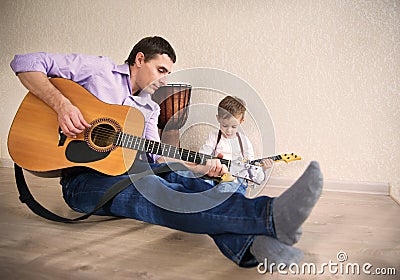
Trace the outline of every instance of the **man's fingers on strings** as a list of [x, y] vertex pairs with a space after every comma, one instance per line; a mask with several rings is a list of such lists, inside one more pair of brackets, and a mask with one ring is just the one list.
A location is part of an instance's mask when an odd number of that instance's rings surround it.
[[80, 121], [80, 123], [85, 127], [83, 128], [88, 128], [92, 126], [88, 123], [86, 121], [82, 115], [83, 114], [79, 114], [78, 117]]

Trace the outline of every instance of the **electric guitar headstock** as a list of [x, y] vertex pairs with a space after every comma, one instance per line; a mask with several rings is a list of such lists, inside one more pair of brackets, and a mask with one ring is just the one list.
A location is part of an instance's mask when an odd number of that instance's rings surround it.
[[291, 154], [282, 154], [280, 155], [281, 159], [274, 160], [277, 161], [283, 161], [287, 163], [298, 160], [299, 160], [303, 159], [299, 156], [293, 153], [289, 153]]

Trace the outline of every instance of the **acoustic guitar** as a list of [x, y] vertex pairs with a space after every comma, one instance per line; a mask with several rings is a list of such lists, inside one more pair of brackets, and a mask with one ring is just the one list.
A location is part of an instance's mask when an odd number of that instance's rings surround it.
[[[8, 147], [9, 153], [14, 162], [26, 170], [37, 172], [47, 172], [77, 166], [88, 167], [108, 175], [119, 175], [125, 173], [132, 165], [136, 157], [137, 151], [141, 151], [204, 165], [207, 160], [215, 157], [171, 145], [142, 138], [144, 126], [144, 117], [140, 111], [129, 106], [108, 104], [101, 101], [80, 85], [70, 80], [59, 78], [51, 78], [51, 83], [81, 111], [83, 116], [91, 125], [75, 138], [66, 137], [60, 129], [56, 112], [40, 99], [30, 92], [24, 98], [16, 114], [9, 132], [8, 141]], [[250, 162], [220, 159], [228, 168], [231, 175], [247, 179], [258, 184], [262, 181], [260, 173], [261, 167], [261, 159]], [[283, 161], [288, 162], [302, 159], [294, 154], [283, 154], [269, 157], [275, 161]]]

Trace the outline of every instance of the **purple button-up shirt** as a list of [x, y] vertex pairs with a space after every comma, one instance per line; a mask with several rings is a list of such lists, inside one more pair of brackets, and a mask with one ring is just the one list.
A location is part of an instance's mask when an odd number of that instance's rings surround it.
[[[81, 85], [98, 98], [104, 102], [111, 104], [127, 105], [135, 108], [141, 111], [144, 116], [145, 122], [143, 137], [150, 140], [160, 141], [157, 124], [160, 111], [159, 105], [152, 100], [150, 94], [143, 91], [137, 96], [132, 96], [132, 89], [130, 81], [129, 64], [117, 65], [107, 57], [76, 54], [66, 54], [32, 53], [23, 55], [16, 55], [10, 65], [15, 73], [23, 72], [36, 71], [42, 72], [51, 77], [57, 77], [69, 79]], [[152, 155], [154, 161], [160, 157], [156, 155]]]

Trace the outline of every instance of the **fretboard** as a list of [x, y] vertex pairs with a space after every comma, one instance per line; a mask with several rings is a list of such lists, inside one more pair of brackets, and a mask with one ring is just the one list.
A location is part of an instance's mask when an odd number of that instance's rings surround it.
[[[127, 134], [122, 132], [118, 132], [114, 140], [114, 145], [149, 153], [163, 156], [203, 165], [205, 165], [207, 160], [210, 159], [216, 158], [216, 157], [182, 148], [180, 148], [167, 144], [151, 140], [145, 139], [141, 137], [136, 136]], [[220, 159], [221, 163], [226, 165], [229, 169], [231, 162], [232, 161], [224, 159]]]
[[261, 160], [268, 159], [272, 159], [273, 161], [277, 161], [282, 160], [282, 156], [280, 155], [274, 155], [276, 156], [265, 157], [267, 158], [262, 158], [250, 161], [248, 162], [251, 164], [261, 163], [263, 161]]

